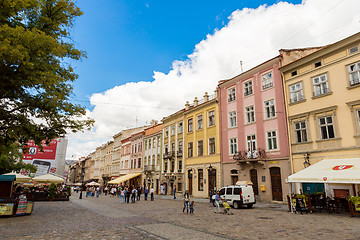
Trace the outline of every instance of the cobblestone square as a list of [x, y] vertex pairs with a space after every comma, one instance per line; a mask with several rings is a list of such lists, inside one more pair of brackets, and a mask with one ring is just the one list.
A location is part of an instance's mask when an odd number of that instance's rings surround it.
[[197, 199], [195, 205], [195, 214], [182, 214], [182, 200], [162, 199], [156, 195], [155, 201], [140, 201], [134, 204], [119, 204], [119, 198], [102, 195], [98, 198], [87, 198], [79, 199], [77, 194], [73, 194], [69, 202], [36, 202], [33, 214], [25, 217], [0, 218], [0, 239], [360, 239], [360, 218], [351, 218], [346, 214], [339, 214], [317, 213], [300, 215], [287, 212], [285, 206], [276, 208], [259, 203], [251, 209], [232, 209], [233, 215], [214, 214], [214, 208], [205, 200]]

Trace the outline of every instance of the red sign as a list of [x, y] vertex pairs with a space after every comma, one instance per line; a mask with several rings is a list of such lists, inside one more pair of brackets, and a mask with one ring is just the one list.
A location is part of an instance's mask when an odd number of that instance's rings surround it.
[[58, 141], [57, 139], [51, 141], [49, 146], [47, 146], [45, 140], [42, 141], [43, 152], [40, 149], [32, 140], [27, 143], [27, 145], [29, 148], [29, 149], [28, 153], [24, 154], [23, 155], [23, 160], [43, 159], [50, 160], [55, 160], [56, 154], [57, 145]]
[[353, 167], [355, 165], [339, 165], [334, 167], [333, 166], [333, 170], [343, 170], [348, 169]]
[[327, 181], [327, 177], [323, 177], [323, 180], [326, 181]]

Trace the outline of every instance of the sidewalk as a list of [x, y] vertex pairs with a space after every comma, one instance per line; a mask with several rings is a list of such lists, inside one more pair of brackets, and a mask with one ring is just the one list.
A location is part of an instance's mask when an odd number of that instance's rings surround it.
[[[288, 211], [288, 205], [285, 203], [267, 203], [257, 202], [253, 207], [253, 208], [264, 209], [273, 210], [284, 211]], [[176, 200], [175, 198], [174, 200], [172, 195], [155, 195], [155, 198], [168, 200], [181, 201], [184, 199], [179, 195], [176, 196]], [[190, 199], [196, 203], [209, 203], [210, 205], [209, 199], [208, 199], [192, 197]]]

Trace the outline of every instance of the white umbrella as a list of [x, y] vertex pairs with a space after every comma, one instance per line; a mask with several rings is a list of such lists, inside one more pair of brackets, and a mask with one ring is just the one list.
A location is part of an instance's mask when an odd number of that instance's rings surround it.
[[3, 175], [16, 175], [16, 179], [15, 182], [29, 182], [29, 181], [31, 178], [27, 176], [17, 173], [8, 173]]
[[86, 184], [85, 186], [100, 186], [100, 184], [93, 181], [91, 182]]
[[42, 175], [34, 178], [32, 178], [36, 181], [40, 183], [63, 183], [65, 180], [63, 178], [55, 176], [51, 174], [44, 174], [46, 175]]

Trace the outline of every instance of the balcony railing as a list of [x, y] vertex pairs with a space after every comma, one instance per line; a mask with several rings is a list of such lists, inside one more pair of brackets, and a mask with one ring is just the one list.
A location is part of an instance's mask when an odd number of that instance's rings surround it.
[[182, 157], [183, 156], [183, 152], [181, 151], [177, 151], [177, 155], [178, 157]]
[[262, 160], [266, 159], [266, 154], [265, 150], [258, 148], [260, 149], [255, 150], [245, 151], [240, 151], [235, 153], [233, 157], [234, 160], [241, 162], [245, 162], [251, 160]]
[[172, 152], [166, 152], [163, 154], [163, 158], [166, 159], [171, 159], [175, 157], [175, 151], [170, 151]]
[[144, 166], [144, 171], [147, 172], [155, 171], [155, 165], [148, 165]]

